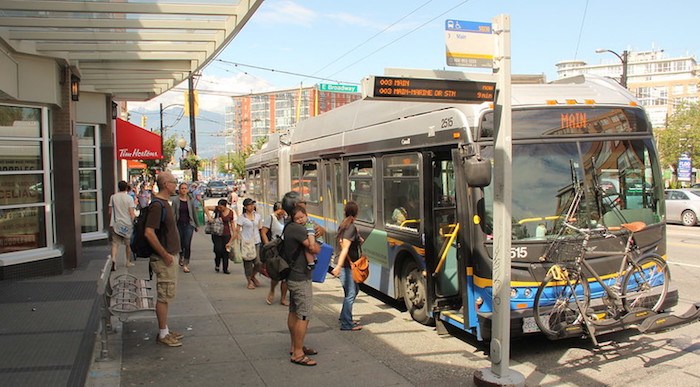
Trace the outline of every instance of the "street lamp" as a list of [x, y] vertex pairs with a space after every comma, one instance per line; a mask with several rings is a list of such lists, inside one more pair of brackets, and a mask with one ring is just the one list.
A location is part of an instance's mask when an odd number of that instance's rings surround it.
[[[171, 104], [164, 107], [162, 103], [160, 103], [160, 125], [161, 147], [161, 154], [163, 158], [164, 156], [164, 145], [163, 147], [164, 139], [164, 135], [165, 127], [163, 121], [163, 114], [164, 110], [168, 109], [168, 108], [176, 106], [182, 107], [185, 105], [179, 104]], [[182, 147], [183, 151], [184, 153], [184, 147]]]
[[180, 148], [182, 152], [181, 159], [184, 159], [185, 157], [185, 152], [186, 152], [185, 148], [187, 144], [186, 140], [185, 139], [181, 137], [182, 138], [178, 139], [176, 145]]
[[596, 49], [595, 52], [598, 53], [603, 53], [608, 52], [613, 54], [618, 57], [621, 62], [622, 66], [622, 72], [620, 80], [620, 84], [625, 88], [627, 88], [627, 76], [628, 58], [629, 52], [626, 50], [623, 51], [621, 55], [616, 52], [612, 50], [606, 49]]

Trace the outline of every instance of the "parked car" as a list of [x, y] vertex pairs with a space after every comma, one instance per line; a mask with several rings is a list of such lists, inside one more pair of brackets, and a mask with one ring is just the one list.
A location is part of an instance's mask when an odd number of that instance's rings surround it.
[[228, 188], [224, 182], [216, 180], [211, 180], [207, 185], [205, 192], [205, 196], [209, 197], [213, 197], [217, 196], [222, 197], [226, 197], [228, 194]]
[[227, 180], [223, 182], [227, 185], [227, 188], [229, 193], [232, 192], [235, 186], [235, 184], [234, 180]]
[[698, 214], [700, 214], [700, 189], [669, 189], [665, 190], [666, 216], [668, 223], [681, 223], [686, 226], [693, 226], [697, 224], [698, 220]]

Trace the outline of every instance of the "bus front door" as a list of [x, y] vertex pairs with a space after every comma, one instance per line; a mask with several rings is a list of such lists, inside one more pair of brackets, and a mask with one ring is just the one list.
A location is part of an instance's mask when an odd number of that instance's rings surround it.
[[433, 275], [435, 294], [438, 299], [442, 299], [441, 305], [458, 305], [461, 301], [459, 295], [458, 242], [459, 224], [457, 220], [457, 209], [456, 205], [454, 164], [449, 153], [437, 153], [434, 157], [432, 163], [432, 188], [433, 236], [435, 256], [435, 264]]

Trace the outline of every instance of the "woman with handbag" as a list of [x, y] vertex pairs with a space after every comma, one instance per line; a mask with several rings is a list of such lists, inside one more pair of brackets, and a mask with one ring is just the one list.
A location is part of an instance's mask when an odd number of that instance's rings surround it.
[[[276, 238], [281, 238], [284, 227], [284, 224], [286, 213], [282, 207], [282, 203], [278, 201], [273, 204], [273, 213], [263, 222], [261, 230], [262, 245], [264, 245]], [[266, 302], [268, 305], [272, 305], [274, 298], [275, 289], [278, 283], [280, 284], [280, 291], [281, 293], [280, 304], [285, 306], [289, 305], [286, 299], [287, 293], [287, 287], [286, 280], [277, 281], [271, 280], [270, 290], [266, 298]]]
[[196, 214], [195, 201], [194, 197], [190, 194], [188, 184], [183, 182], [178, 186], [178, 197], [171, 198], [171, 204], [174, 212], [181, 243], [181, 249], [179, 263], [184, 273], [190, 273], [189, 265], [191, 253], [191, 244], [193, 233], [197, 231], [199, 226]]
[[260, 232], [262, 225], [261, 216], [255, 210], [255, 205], [256, 201], [250, 198], [246, 198], [243, 202], [243, 209], [242, 214], [237, 219], [237, 233], [240, 237], [241, 248], [241, 252], [248, 289], [254, 289], [261, 284], [256, 276], [259, 271], [261, 263], [259, 256], [259, 252], [261, 240]]
[[363, 241], [354, 223], [356, 217], [358, 213], [358, 205], [352, 201], [348, 201], [344, 208], [345, 217], [338, 228], [337, 235], [337, 244], [340, 249], [336, 265], [331, 273], [335, 277], [339, 277], [341, 281], [345, 294], [339, 320], [341, 325], [340, 329], [344, 331], [358, 331], [362, 329], [361, 325], [353, 320], [352, 308], [360, 286], [354, 281], [350, 262], [360, 259], [360, 246]]
[[[206, 206], [204, 212], [207, 218], [207, 222], [211, 224], [207, 227], [211, 229], [211, 236], [213, 244], [213, 250], [215, 254], [215, 271], [220, 272], [220, 264], [223, 265], [223, 274], [230, 274], [228, 269], [229, 261], [228, 251], [232, 248], [233, 241], [236, 239], [236, 229], [233, 225], [234, 217], [234, 212], [228, 207], [228, 203], [226, 199], [220, 199], [216, 206]], [[223, 223], [223, 228], [216, 223]], [[211, 213], [213, 211], [213, 218]]]

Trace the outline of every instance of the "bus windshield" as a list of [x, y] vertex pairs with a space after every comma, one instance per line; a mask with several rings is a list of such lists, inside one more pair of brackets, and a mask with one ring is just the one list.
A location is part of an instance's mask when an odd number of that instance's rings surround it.
[[[512, 235], [514, 240], [544, 239], [556, 235], [573, 191], [572, 184], [577, 181], [584, 185], [585, 196], [576, 215], [578, 221], [594, 225], [618, 226], [623, 223], [642, 221], [648, 224], [658, 223], [662, 217], [659, 201], [662, 196], [662, 182], [656, 166], [652, 166], [653, 146], [649, 140], [605, 140], [601, 141], [579, 141], [544, 143], [517, 144], [513, 146], [512, 201]], [[493, 201], [493, 186], [485, 187], [481, 227], [488, 238], [492, 237]], [[481, 150], [484, 157], [492, 158], [493, 147], [487, 146]], [[601, 189], [593, 190], [594, 181]]]

